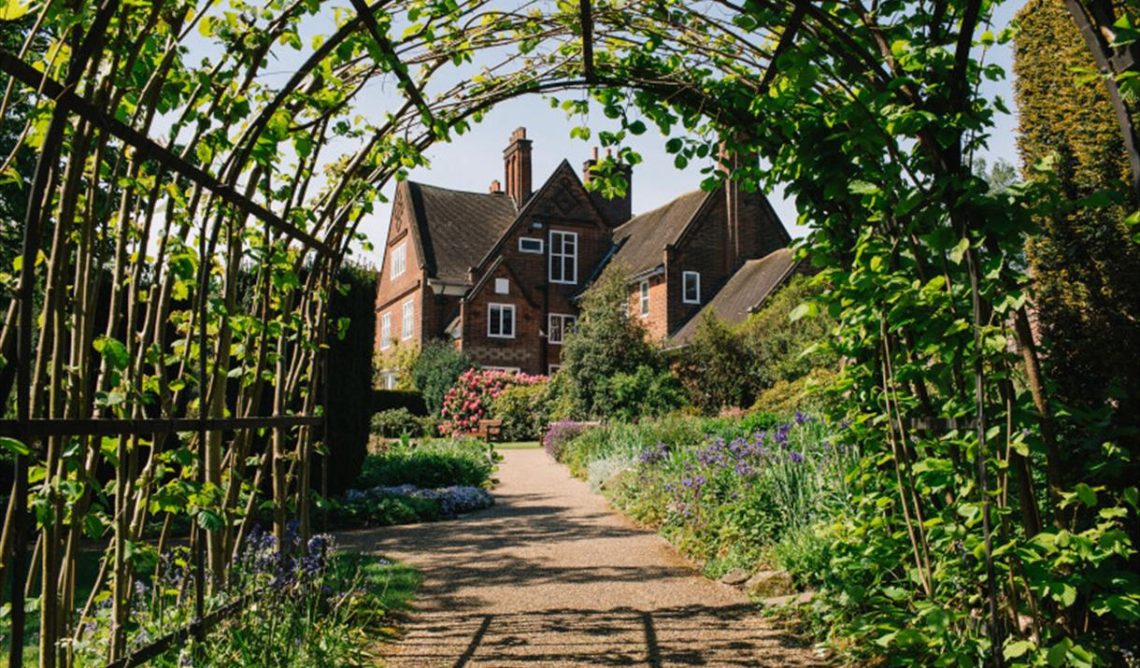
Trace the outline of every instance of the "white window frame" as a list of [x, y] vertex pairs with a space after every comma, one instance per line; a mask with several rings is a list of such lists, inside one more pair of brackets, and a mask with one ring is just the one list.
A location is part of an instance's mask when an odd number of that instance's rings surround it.
[[391, 347], [392, 341], [391, 320], [392, 320], [390, 312], [382, 314], [381, 319], [381, 350], [385, 350]]
[[399, 277], [406, 271], [407, 259], [407, 243], [405, 241], [392, 249], [390, 278], [394, 279]]
[[[517, 328], [516, 309], [515, 305], [511, 304], [489, 303], [487, 311], [487, 338], [512, 339], [516, 338]], [[511, 331], [509, 335], [503, 334], [503, 314], [510, 312]], [[493, 333], [492, 325], [495, 321], [495, 313], [497, 309], [498, 314], [499, 334]]]
[[639, 284], [639, 316], [644, 318], [650, 314], [650, 283], [648, 279], [643, 279]]
[[404, 340], [410, 339], [414, 336], [415, 299], [409, 299], [402, 305], [401, 332], [401, 338]]
[[548, 376], [552, 376], [561, 368], [562, 364], [548, 364]]
[[[701, 276], [699, 272], [693, 271], [682, 271], [682, 302], [686, 304], [701, 304]], [[696, 295], [695, 299], [690, 299], [688, 295], [689, 280], [694, 278]]]
[[[548, 313], [547, 332], [548, 343], [558, 345], [560, 345], [564, 343], [568, 327], [573, 327], [576, 323], [577, 318], [574, 314]], [[557, 331], [557, 337], [554, 335]], [[557, 328], [555, 323], [558, 323]]]
[[489, 371], [497, 371], [502, 372], [513, 373], [517, 374], [521, 372], [521, 367], [489, 366], [484, 366], [483, 369]]
[[[520, 237], [518, 241], [518, 248], [519, 252], [525, 253], [540, 254], [544, 252], [545, 247], [544, 240], [540, 237]], [[524, 243], [533, 243], [537, 244], [537, 247], [527, 248], [524, 247]]]
[[494, 293], [506, 295], [510, 293], [510, 281], [506, 278], [494, 278]]
[[[578, 284], [578, 256], [579, 242], [577, 233], [559, 230], [550, 230], [549, 235], [548, 278], [551, 283], [562, 284]], [[573, 247], [573, 253], [564, 253], [565, 243], [567, 239], [572, 239]], [[560, 277], [556, 279], [554, 271], [556, 264], [560, 269]], [[572, 270], [568, 281], [567, 279], [567, 262]], [[556, 245], [555, 240], [556, 235], [559, 239], [560, 243]]]
[[386, 370], [381, 372], [384, 385], [384, 389], [390, 390], [395, 389], [398, 384], [398, 372]]

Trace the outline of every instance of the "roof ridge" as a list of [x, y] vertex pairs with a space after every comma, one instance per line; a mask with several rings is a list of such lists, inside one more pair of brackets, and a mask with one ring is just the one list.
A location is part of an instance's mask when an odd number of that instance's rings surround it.
[[[472, 195], [486, 197], [502, 197], [510, 199], [505, 193], [499, 193], [483, 192], [467, 190], [463, 190], [430, 184], [418, 181], [409, 180], [405, 181], [410, 185], [422, 188], [427, 188], [439, 191], [445, 191], [451, 193], [466, 195]], [[510, 201], [513, 205], [513, 200]]]

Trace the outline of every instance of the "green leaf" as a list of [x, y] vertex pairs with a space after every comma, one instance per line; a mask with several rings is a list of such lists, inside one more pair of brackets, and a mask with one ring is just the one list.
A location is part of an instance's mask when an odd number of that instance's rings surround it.
[[96, 339], [93, 343], [93, 347], [103, 358], [112, 369], [118, 370], [122, 370], [126, 368], [129, 362], [129, 355], [125, 345], [112, 337], [103, 336]]
[[1023, 656], [1035, 647], [1033, 641], [1023, 640], [1018, 641], [1007, 642], [1003, 650], [1003, 656], [1007, 659], [1013, 659]]
[[216, 531], [223, 527], [222, 517], [215, 512], [206, 510], [202, 510], [198, 514], [197, 522], [200, 527], [208, 531]]
[[4, 0], [0, 7], [0, 20], [9, 21], [18, 20], [27, 14], [31, 9], [31, 2], [26, 4], [17, 0]]
[[8, 437], [0, 437], [0, 446], [9, 451], [17, 455], [26, 456], [32, 452], [29, 447], [21, 441]]
[[1092, 508], [1097, 505], [1097, 496], [1095, 491], [1086, 483], [1078, 483], [1076, 486], [1075, 491], [1081, 502], [1087, 507]]
[[817, 305], [813, 302], [804, 302], [794, 308], [789, 315], [789, 320], [793, 322], [797, 321], [805, 317], [815, 317], [818, 313], [819, 310]]
[[969, 248], [969, 241], [967, 238], [963, 238], [949, 251], [949, 259], [955, 264], [961, 264], [966, 252]]

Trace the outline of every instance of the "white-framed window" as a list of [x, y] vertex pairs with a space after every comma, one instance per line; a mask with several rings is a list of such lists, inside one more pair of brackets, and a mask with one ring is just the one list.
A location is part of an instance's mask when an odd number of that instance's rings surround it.
[[383, 371], [382, 374], [384, 389], [396, 389], [398, 382], [398, 374], [394, 371]]
[[650, 312], [650, 284], [648, 280], [642, 280], [639, 285], [639, 314], [643, 317], [648, 316]]
[[520, 252], [541, 254], [544, 250], [544, 242], [542, 238], [528, 237], [519, 237], [518, 248]]
[[411, 339], [414, 333], [414, 322], [415, 304], [414, 299], [406, 301], [403, 305], [402, 310], [401, 331], [402, 339]]
[[563, 344], [565, 337], [572, 330], [576, 322], [576, 316], [567, 314], [558, 314], [552, 313], [548, 315], [548, 342], [552, 344]]
[[577, 284], [578, 233], [552, 230], [550, 234], [549, 279], [552, 283], [569, 284]]
[[495, 294], [509, 294], [509, 279], [505, 278], [494, 278], [494, 290]]
[[508, 304], [488, 304], [488, 337], [495, 338], [515, 338], [515, 306]]
[[488, 366], [484, 366], [483, 369], [490, 371], [497, 371], [511, 373], [521, 373], [521, 367]]
[[700, 273], [693, 271], [684, 271], [682, 274], [682, 302], [688, 304], [699, 304], [701, 301], [700, 294]]
[[390, 278], [395, 279], [404, 273], [406, 269], [407, 259], [407, 245], [406, 242], [392, 249]]
[[381, 350], [386, 349], [390, 347], [392, 342], [392, 330], [391, 313], [384, 313], [381, 317]]
[[548, 364], [548, 376], [552, 376], [561, 368], [561, 364]]

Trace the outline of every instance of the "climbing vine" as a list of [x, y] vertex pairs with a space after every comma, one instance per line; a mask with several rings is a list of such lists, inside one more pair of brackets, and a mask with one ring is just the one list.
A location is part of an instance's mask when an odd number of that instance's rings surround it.
[[[0, 62], [4, 83], [5, 177], [20, 185], [28, 209], [21, 223], [5, 220], [4, 239], [21, 237], [21, 252], [4, 272], [1, 396], [9, 414], [2, 442], [17, 458], [3, 535], [3, 571], [15, 585], [11, 626], [23, 627], [23, 592], [38, 597], [40, 663], [66, 666], [98, 600], [112, 601], [109, 661], [128, 654], [131, 582], [155, 576], [164, 549], [185, 536], [204, 563], [185, 572], [182, 597], [225, 601], [228, 566], [259, 514], [268, 514], [281, 540], [290, 514], [308, 534], [313, 455], [322, 451], [322, 352], [335, 325], [326, 320], [335, 273], [386, 184], [422, 164], [427, 146], [459, 136], [498, 102], [524, 94], [551, 94], [572, 115], [596, 106], [621, 127], [595, 136], [618, 151], [596, 169], [602, 190], [622, 189], [621, 165], [641, 159], [623, 141], [657, 125], [679, 167], [704, 162], [711, 181], [718, 150], [759, 158], [735, 175], [745, 187], [783, 183], [812, 231], [805, 243], [823, 296], [795, 311], [801, 317], [825, 308], [836, 322], [830, 345], [845, 361], [833, 403], [863, 455], [847, 517], [823, 530], [833, 543], [833, 597], [821, 611], [836, 633], [856, 636], [901, 662], [1089, 663], [1122, 650], [1140, 619], [1135, 549], [1138, 497], [1132, 476], [1097, 477], [1104, 469], [1134, 471], [1135, 435], [1108, 433], [1093, 456], [1072, 462], [1058, 434], [1056, 408], [1026, 312], [1031, 296], [1018, 258], [1034, 217], [1060, 206], [1046, 160], [1036, 166], [1044, 177], [999, 194], [972, 173], [971, 162], [1004, 105], [979, 93], [981, 81], [1004, 75], [985, 59], [987, 47], [1010, 37], [987, 29], [992, 4], [978, 1], [843, 3], [706, 2], [498, 4], [433, 0], [332, 3], [309, 0], [62, 3], [3, 4], [5, 37]], [[92, 596], [78, 601], [75, 570], [84, 538], [106, 546]]]

